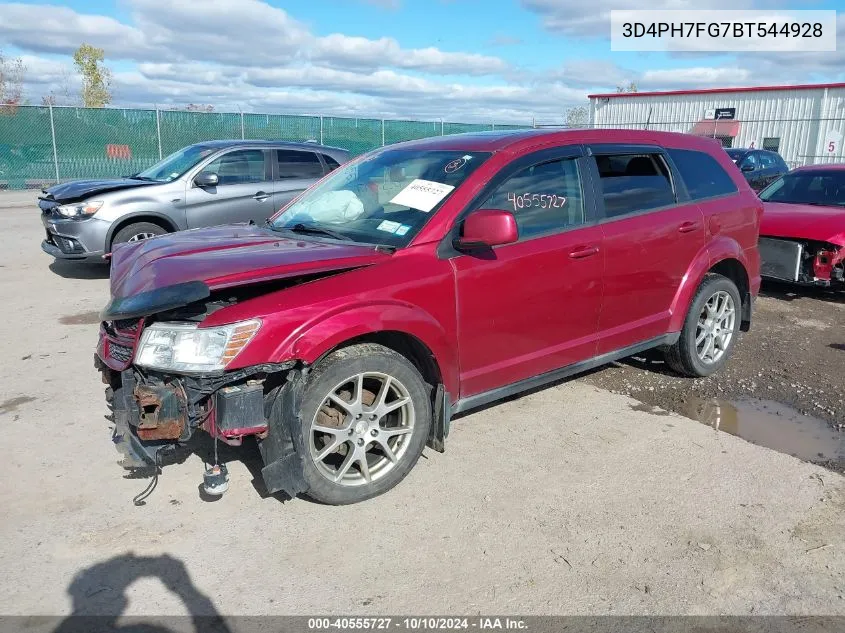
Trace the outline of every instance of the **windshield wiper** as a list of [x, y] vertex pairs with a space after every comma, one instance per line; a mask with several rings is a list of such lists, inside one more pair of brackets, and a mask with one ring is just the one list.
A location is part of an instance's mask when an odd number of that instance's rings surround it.
[[845, 203], [828, 202], [806, 201], [778, 200], [762, 200], [765, 202], [771, 202], [787, 204], [802, 205], [812, 206], [833, 207], [842, 207]]
[[338, 240], [351, 241], [351, 238], [341, 233], [314, 225], [310, 224], [298, 223], [290, 227], [280, 227], [284, 230], [288, 230], [295, 233], [322, 235]]
[[136, 174], [128, 177], [130, 179], [138, 180], [143, 181], [155, 181], [155, 179], [149, 177], [141, 176]]

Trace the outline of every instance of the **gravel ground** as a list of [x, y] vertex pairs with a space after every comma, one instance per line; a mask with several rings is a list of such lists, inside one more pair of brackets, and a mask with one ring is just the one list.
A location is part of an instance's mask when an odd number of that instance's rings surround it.
[[741, 335], [734, 354], [723, 371], [708, 378], [693, 380], [679, 376], [663, 364], [661, 354], [654, 352], [627, 359], [590, 375], [585, 381], [596, 386], [633, 397], [643, 402], [687, 415], [702, 399], [717, 398], [728, 401], [759, 399], [786, 404], [799, 412], [828, 422], [832, 428], [843, 430], [841, 441], [845, 442], [845, 293], [773, 283], [765, 283], [757, 301], [751, 331]]
[[[410, 476], [394, 491], [366, 503], [339, 508], [262, 496], [253, 480], [256, 452], [245, 448], [230, 464], [232, 488], [219, 502], [203, 502], [197, 493], [203, 465], [198, 455], [166, 469], [146, 506], [134, 507], [130, 501], [146, 482], [123, 478], [110, 439], [102, 386], [91, 364], [97, 331], [90, 318], [107, 300], [107, 282], [99, 271], [54, 265], [38, 248], [42, 231], [35, 208], [2, 209], [7, 237], [0, 255], [0, 285], [5, 309], [0, 331], [6, 361], [0, 367], [0, 430], [6, 450], [0, 477], [0, 570], [0, 614], [276, 614], [495, 613], [546, 614], [845, 614], [845, 477], [672, 414], [643, 411], [637, 401], [589, 383], [635, 372], [629, 367], [611, 368], [456, 419], [444, 455], [427, 452]], [[759, 310], [787, 333], [792, 319], [811, 319], [827, 326], [800, 330], [809, 339], [834, 336], [832, 315], [841, 315], [841, 305], [822, 303], [807, 313], [798, 308], [806, 302], [765, 298]], [[784, 369], [777, 359], [794, 357], [795, 351], [751, 353], [766, 331], [761, 326], [745, 339], [722, 389], [740, 377], [740, 367]], [[815, 386], [827, 391], [842, 351], [829, 347], [829, 366], [829, 381]], [[640, 372], [657, 385], [674, 380], [654, 372]], [[808, 374], [801, 383], [810, 386], [811, 353], [802, 351]], [[768, 385], [761, 376], [741, 379]]]

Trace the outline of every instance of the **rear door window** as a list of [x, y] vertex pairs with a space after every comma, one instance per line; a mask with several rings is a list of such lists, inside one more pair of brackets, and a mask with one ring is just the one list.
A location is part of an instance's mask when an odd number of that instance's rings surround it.
[[678, 170], [692, 200], [698, 200], [732, 194], [739, 191], [731, 178], [713, 157], [704, 152], [678, 149], [668, 149], [668, 153]]
[[624, 154], [622, 155], [597, 155], [595, 159], [599, 174], [603, 197], [606, 217], [610, 218], [642, 212], [675, 204], [676, 199], [670, 176], [668, 167], [660, 154]]
[[483, 204], [481, 208], [508, 210], [516, 217], [520, 240], [556, 232], [585, 223], [584, 202], [577, 160], [572, 158], [541, 163], [524, 169], [505, 180]]
[[276, 150], [278, 166], [278, 180], [295, 179], [315, 179], [323, 176], [323, 167], [316, 153], [308, 151], [286, 150]]

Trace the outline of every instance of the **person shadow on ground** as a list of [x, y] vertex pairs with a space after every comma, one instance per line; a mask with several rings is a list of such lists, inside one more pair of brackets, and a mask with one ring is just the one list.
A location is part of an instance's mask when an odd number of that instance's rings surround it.
[[[212, 601], [194, 585], [183, 562], [168, 555], [156, 556], [136, 556], [132, 552], [96, 564], [81, 571], [73, 579], [68, 588], [73, 604], [72, 613], [58, 624], [52, 633], [92, 633], [96, 632], [139, 633], [172, 633], [186, 631], [198, 631], [214, 633], [232, 633], [224, 619], [217, 611]], [[132, 621], [120, 625], [119, 620], [130, 602], [126, 591], [131, 584], [140, 578], [158, 578], [185, 606], [191, 617], [168, 616], [130, 617]]]

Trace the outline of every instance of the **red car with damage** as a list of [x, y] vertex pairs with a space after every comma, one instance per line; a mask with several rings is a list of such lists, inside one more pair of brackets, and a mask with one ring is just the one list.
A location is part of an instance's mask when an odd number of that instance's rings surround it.
[[111, 264], [111, 300], [104, 310], [96, 359], [114, 410], [114, 439], [128, 469], [156, 468], [167, 453], [200, 429], [233, 446], [255, 435], [264, 462], [263, 477], [269, 492], [304, 493], [324, 503], [341, 504], [363, 500], [391, 489], [413, 468], [425, 445], [442, 452], [453, 415], [650, 348], [662, 348], [671, 367], [688, 376], [707, 376], [726, 364], [740, 331], [748, 328], [760, 282], [757, 243], [762, 204], [716, 141], [686, 135], [630, 130], [525, 131], [444, 136], [381, 148], [339, 168], [296, 199], [263, 226], [245, 224], [181, 232], [115, 248]]
[[764, 212], [760, 232], [761, 274], [765, 277], [800, 284], [845, 289], [845, 165], [830, 164], [799, 167], [776, 181], [759, 194], [764, 203]]

